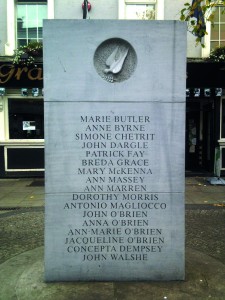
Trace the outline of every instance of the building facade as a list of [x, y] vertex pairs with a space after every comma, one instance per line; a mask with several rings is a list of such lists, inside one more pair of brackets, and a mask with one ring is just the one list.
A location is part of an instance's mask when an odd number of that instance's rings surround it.
[[[43, 19], [83, 19], [83, 13], [82, 6], [83, 0], [41, 0], [37, 1], [13, 0], [0, 1], [1, 18], [0, 23], [0, 177], [4, 178], [17, 177], [44, 176], [44, 100], [42, 52], [32, 54], [34, 61], [30, 62], [30, 56], [26, 54], [21, 56], [19, 61], [15, 61], [15, 49], [29, 45], [37, 46], [42, 40]], [[225, 46], [225, 17], [222, 13], [222, 7], [216, 7], [215, 24], [213, 28], [210, 23], [206, 24], [208, 33], [204, 40], [206, 47], [195, 46], [195, 37], [187, 31], [187, 87], [186, 140], [186, 172], [214, 172], [214, 166], [217, 165], [217, 173], [225, 174], [225, 64], [211, 62], [204, 59], [209, 56], [210, 50], [217, 46]], [[179, 13], [186, 1], [180, 0], [173, 1], [167, 0], [90, 0], [91, 5], [87, 18], [94, 19], [137, 19], [149, 21], [154, 20], [170, 20], [179, 19]]]

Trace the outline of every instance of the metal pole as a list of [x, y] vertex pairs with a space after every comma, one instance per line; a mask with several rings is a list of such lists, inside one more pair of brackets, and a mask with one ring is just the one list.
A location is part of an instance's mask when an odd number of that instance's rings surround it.
[[87, 19], [88, 4], [88, 0], [84, 0], [83, 14], [83, 19]]

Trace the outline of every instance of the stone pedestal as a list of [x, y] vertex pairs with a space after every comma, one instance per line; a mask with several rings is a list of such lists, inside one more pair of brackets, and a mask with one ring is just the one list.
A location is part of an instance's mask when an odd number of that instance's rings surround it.
[[184, 182], [185, 124], [186, 34], [185, 24], [174, 21], [96, 21], [54, 20], [44, 22], [45, 113], [45, 131], [46, 151], [45, 155], [46, 177], [45, 264], [45, 281], [92, 281], [179, 280], [184, 279]]

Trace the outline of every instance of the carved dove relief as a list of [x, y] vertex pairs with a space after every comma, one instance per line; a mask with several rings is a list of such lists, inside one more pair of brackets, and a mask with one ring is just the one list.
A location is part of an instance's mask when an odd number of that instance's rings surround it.
[[106, 65], [110, 68], [104, 70], [104, 74], [105, 72], [106, 74], [111, 73], [116, 74], [120, 72], [123, 66], [125, 60], [127, 56], [129, 49], [130, 48], [121, 49], [118, 45], [106, 61]]

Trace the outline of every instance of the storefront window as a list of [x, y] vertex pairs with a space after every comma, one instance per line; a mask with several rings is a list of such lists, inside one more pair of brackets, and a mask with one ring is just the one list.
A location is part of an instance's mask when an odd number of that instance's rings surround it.
[[30, 42], [37, 41], [39, 42], [43, 40], [42, 39], [43, 19], [47, 19], [47, 1], [32, 1], [30, 4], [29, 1], [24, 1], [18, 0], [17, 3], [17, 47], [21, 46], [26, 45]]
[[44, 139], [44, 113], [43, 100], [35, 99], [36, 100], [28, 99], [8, 99], [9, 123], [9, 139]]
[[132, 19], [149, 20], [154, 20], [155, 18], [155, 5], [153, 4], [127, 4], [126, 7], [126, 19]]
[[225, 98], [222, 99], [221, 112], [221, 138], [225, 139]]
[[119, 10], [119, 19], [142, 20], [164, 20], [164, 0], [118, 0]]
[[214, 23], [215, 24], [211, 25], [211, 50], [217, 48], [215, 47], [220, 47], [225, 46], [225, 14], [223, 13], [225, 8], [224, 6], [217, 6], [215, 9]]

